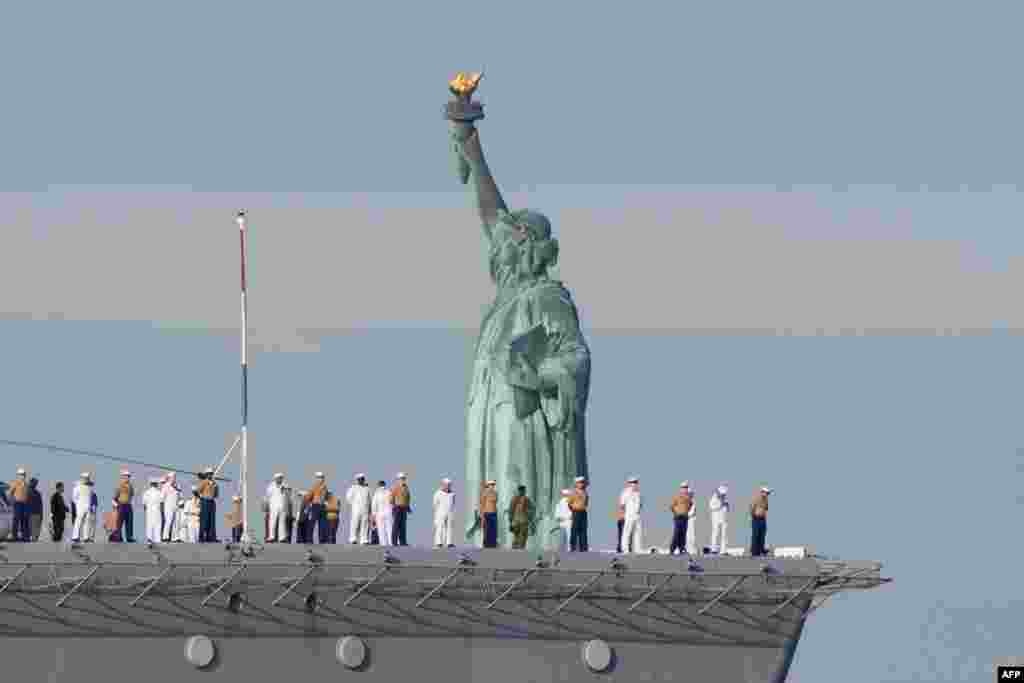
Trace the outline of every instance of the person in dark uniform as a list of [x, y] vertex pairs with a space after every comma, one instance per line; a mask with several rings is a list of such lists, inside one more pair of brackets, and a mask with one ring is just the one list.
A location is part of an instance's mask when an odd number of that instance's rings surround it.
[[689, 517], [693, 503], [688, 483], [684, 481], [679, 487], [679, 491], [673, 498], [670, 505], [670, 509], [673, 519], [673, 534], [670, 549], [670, 554], [675, 554], [677, 550], [681, 554], [686, 553], [686, 542]]
[[768, 497], [773, 491], [766, 487], [761, 487], [754, 497], [750, 507], [751, 521], [751, 548], [750, 552], [752, 557], [758, 557], [767, 554], [765, 549], [768, 506]]
[[617, 541], [616, 552], [622, 555], [622, 540], [625, 522], [625, 507], [620, 501], [617, 502], [615, 515], [617, 527]]
[[29, 503], [30, 525], [30, 537], [33, 542], [39, 539], [42, 529], [43, 514], [44, 508], [43, 499], [38, 487], [38, 479], [33, 477], [29, 481]]
[[64, 536], [65, 523], [69, 510], [63, 496], [64, 490], [64, 486], [62, 482], [57, 482], [55, 486], [55, 491], [51, 497], [50, 504], [51, 512], [52, 542], [60, 542]]
[[479, 513], [483, 530], [483, 548], [497, 548], [497, 505], [498, 499], [495, 480], [487, 480], [480, 495], [479, 504]]
[[575, 478], [575, 490], [569, 500], [569, 506], [572, 513], [572, 524], [570, 536], [570, 552], [588, 552], [588, 521], [587, 516], [589, 500], [587, 489], [588, 482], [585, 477], [579, 476]]

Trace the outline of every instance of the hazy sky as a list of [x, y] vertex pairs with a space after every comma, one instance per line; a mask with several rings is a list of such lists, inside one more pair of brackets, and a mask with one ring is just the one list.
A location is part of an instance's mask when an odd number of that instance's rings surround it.
[[[264, 478], [285, 458], [297, 482], [323, 466], [338, 481], [372, 461], [386, 477], [398, 469], [415, 472], [420, 501], [441, 473], [461, 476], [464, 370], [471, 337], [408, 331], [413, 328], [474, 328], [490, 295], [478, 226], [453, 173], [441, 111], [454, 70], [483, 68], [483, 145], [510, 204], [548, 212], [562, 245], [559, 272], [576, 297], [595, 355], [589, 434], [596, 497], [611, 501], [623, 477], [636, 473], [652, 485], [682, 469], [705, 490], [725, 477], [744, 495], [767, 478], [780, 490], [768, 540], [805, 542], [849, 557], [884, 560], [899, 581], [884, 592], [838, 599], [813, 617], [792, 674], [797, 683], [834, 679], [837, 661], [850, 681], [987, 681], [992, 658], [1011, 654], [1020, 604], [1019, 550], [968, 578], [950, 552], [1000, 549], [1018, 536], [1017, 476], [1020, 336], [922, 341], [920, 334], [976, 337], [996, 327], [1024, 328], [1018, 293], [1024, 289], [1022, 171], [1019, 3], [788, 3], [707, 6], [695, 3], [174, 3], [157, 6], [120, 2], [27, 4], [5, 8], [0, 47], [4, 144], [0, 175], [0, 317], [5, 438], [36, 440], [197, 465], [214, 458], [237, 420], [237, 236], [232, 213], [250, 209], [255, 469]], [[80, 464], [18, 451], [0, 458], [32, 466], [46, 484], [78, 473]], [[848, 485], [871, 492], [869, 504], [834, 505]], [[150, 333], [150, 328], [224, 331], [224, 339]], [[933, 496], [955, 491], [954, 515], [939, 519]], [[877, 335], [885, 339], [765, 339], [785, 335]], [[393, 377], [413, 377], [400, 402], [393, 392]], [[972, 506], [984, 492], [995, 507], [990, 518]], [[612, 524], [595, 521], [595, 538], [608, 542]], [[426, 534], [426, 515], [418, 514], [413, 531]], [[367, 327], [400, 328], [398, 333], [362, 333]], [[866, 649], [850, 662], [851, 641]]]

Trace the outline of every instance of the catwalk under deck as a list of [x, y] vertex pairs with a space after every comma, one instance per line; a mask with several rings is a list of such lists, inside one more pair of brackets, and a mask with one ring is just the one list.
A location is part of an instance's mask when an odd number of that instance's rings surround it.
[[689, 560], [668, 556], [547, 553], [541, 556], [515, 551], [283, 545], [253, 546], [247, 554], [237, 545], [87, 545], [74, 548], [45, 544], [8, 544], [0, 548], [0, 661], [20, 663], [18, 681], [109, 681], [119, 671], [145, 676], [147, 683], [181, 683], [213, 675], [224, 681], [253, 681], [296, 676], [371, 682], [444, 679], [452, 682], [608, 681], [695, 680], [749, 683], [784, 681], [808, 611], [839, 590], [874, 587], [881, 583], [878, 564], [720, 557]]

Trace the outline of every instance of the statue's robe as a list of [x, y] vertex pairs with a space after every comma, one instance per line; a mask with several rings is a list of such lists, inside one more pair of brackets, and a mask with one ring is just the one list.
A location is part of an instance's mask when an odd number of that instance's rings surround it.
[[[529, 538], [527, 550], [534, 551], [557, 547], [559, 539], [550, 532], [559, 526], [554, 514], [562, 489], [571, 486], [576, 476], [588, 476], [584, 418], [589, 389], [590, 353], [579, 327], [577, 311], [568, 290], [559, 282], [542, 277], [529, 283], [499, 286], [498, 296], [487, 312], [481, 325], [467, 401], [467, 458], [466, 491], [478, 492], [487, 479], [496, 479], [499, 498], [498, 511], [505, 511], [520, 485], [524, 485], [536, 511], [537, 529]], [[523, 419], [516, 417], [512, 389], [506, 378], [510, 340], [541, 322], [549, 336], [548, 354], [536, 369], [546, 389], [541, 392], [540, 409]], [[466, 522], [467, 538], [480, 538], [480, 530], [475, 526], [476, 496], [467, 496], [469, 507]], [[506, 519], [498, 522], [498, 547], [510, 547], [512, 539]]]

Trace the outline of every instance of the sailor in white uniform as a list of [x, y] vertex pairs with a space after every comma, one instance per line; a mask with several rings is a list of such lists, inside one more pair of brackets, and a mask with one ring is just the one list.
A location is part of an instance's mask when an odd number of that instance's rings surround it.
[[726, 551], [727, 545], [728, 515], [730, 507], [727, 485], [722, 484], [708, 502], [711, 513], [711, 526], [710, 551], [715, 554]]
[[350, 526], [349, 543], [368, 545], [370, 538], [369, 530], [372, 492], [366, 482], [364, 473], [360, 473], [355, 476], [355, 483], [347, 489], [346, 500], [350, 507]]
[[184, 518], [186, 521], [186, 541], [190, 543], [199, 543], [200, 519], [200, 506], [199, 487], [194, 485], [191, 490], [191, 497], [185, 502], [184, 509]]
[[149, 543], [160, 543], [163, 523], [162, 508], [163, 497], [160, 487], [160, 479], [152, 476], [149, 480], [149, 486], [143, 495], [142, 500], [145, 516], [145, 540]]
[[638, 477], [631, 477], [627, 480], [628, 486], [620, 496], [620, 505], [624, 511], [624, 522], [622, 544], [624, 552], [633, 553], [643, 553], [642, 540], [642, 523], [641, 519], [642, 499], [639, 489]]
[[451, 480], [445, 477], [441, 482], [441, 488], [434, 493], [433, 504], [434, 543], [437, 548], [448, 547], [455, 547], [453, 530], [454, 516], [455, 494], [451, 490]]
[[695, 492], [691, 487], [690, 491], [692, 502], [688, 516], [688, 523], [686, 537], [686, 551], [691, 556], [699, 556], [698, 550], [696, 544], [695, 519], [697, 507]]
[[269, 514], [268, 533], [269, 533], [268, 542], [284, 542], [288, 539], [287, 512], [288, 503], [287, 494], [284, 488], [284, 473], [278, 472], [273, 475], [273, 479], [268, 486], [266, 496]]
[[181, 496], [176, 480], [175, 472], [170, 472], [165, 475], [162, 489], [163, 499], [162, 513], [163, 517], [162, 536], [164, 542], [170, 542], [179, 540], [179, 531], [181, 512], [179, 504]]
[[556, 506], [555, 517], [558, 522], [558, 526], [555, 531], [557, 532], [557, 542], [556, 547], [559, 552], [565, 552], [569, 550], [570, 537], [572, 521], [572, 514], [569, 504], [569, 499], [573, 494], [572, 490], [564, 488], [561, 492], [561, 498]]
[[75, 487], [72, 493], [72, 500], [76, 513], [72, 536], [72, 542], [85, 542], [92, 541], [95, 528], [95, 512], [92, 508], [92, 496], [93, 490], [90, 485], [91, 475], [84, 471], [80, 476], [80, 482]]
[[392, 505], [392, 494], [386, 482], [382, 480], [378, 483], [378, 487], [374, 492], [371, 503], [371, 512], [378, 534], [379, 541], [382, 546], [391, 546], [393, 512]]

